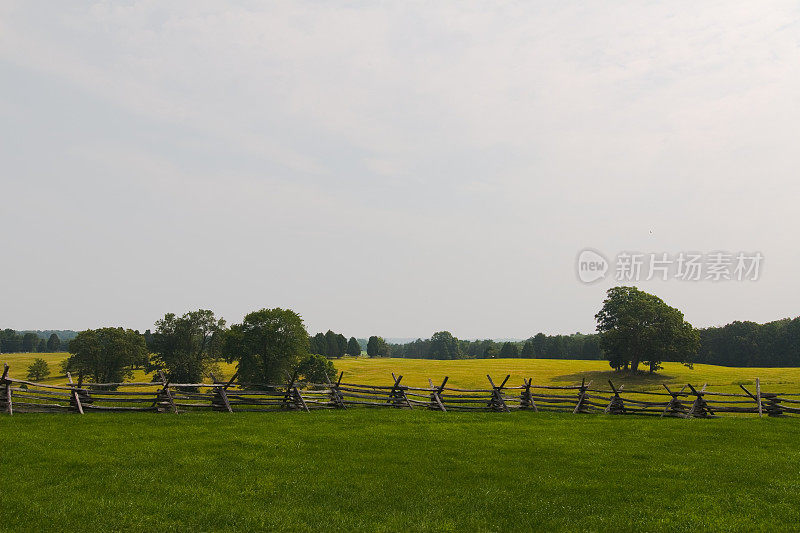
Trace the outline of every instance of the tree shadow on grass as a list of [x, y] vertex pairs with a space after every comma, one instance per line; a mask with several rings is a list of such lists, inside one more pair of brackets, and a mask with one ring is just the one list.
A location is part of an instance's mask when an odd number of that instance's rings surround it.
[[573, 383], [579, 383], [584, 377], [587, 381], [593, 381], [593, 387], [604, 386], [610, 379], [616, 386], [623, 385], [640, 385], [657, 386], [663, 383], [672, 383], [676, 378], [675, 376], [661, 373], [640, 372], [634, 373], [627, 371], [619, 371], [609, 370], [607, 371], [593, 371], [579, 372], [552, 377], [553, 381]]

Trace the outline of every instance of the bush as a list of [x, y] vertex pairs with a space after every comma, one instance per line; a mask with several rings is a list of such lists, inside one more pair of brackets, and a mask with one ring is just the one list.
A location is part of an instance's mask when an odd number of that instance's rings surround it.
[[323, 356], [315, 354], [311, 354], [301, 361], [297, 368], [297, 371], [301, 378], [313, 383], [326, 383], [326, 377], [330, 379], [335, 379], [336, 374], [336, 370], [333, 364], [330, 360]]
[[40, 358], [36, 358], [33, 362], [28, 368], [28, 372], [27, 376], [29, 380], [35, 381], [39, 381], [43, 379], [49, 375], [50, 371], [49, 367], [47, 363], [44, 359]]

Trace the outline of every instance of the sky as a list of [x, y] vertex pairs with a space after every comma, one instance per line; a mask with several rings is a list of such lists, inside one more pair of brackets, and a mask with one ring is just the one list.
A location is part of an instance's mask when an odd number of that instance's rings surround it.
[[[423, 337], [444, 329], [461, 338], [526, 338], [536, 333], [591, 332], [607, 288], [631, 283], [666, 300], [698, 328], [740, 320], [766, 321], [800, 315], [800, 251], [796, 234], [800, 176], [800, 7], [796, 2], [703, 1], [645, 2], [255, 2], [183, 1], [56, 2], [0, 0], [0, 328], [75, 330], [113, 325], [145, 330], [166, 313], [210, 308], [233, 324], [260, 307], [287, 307], [301, 313], [311, 333], [332, 329], [348, 336]], [[613, 264], [607, 277], [590, 284], [578, 279], [575, 259], [587, 247], [612, 260], [620, 253], [757, 252], [763, 256], [757, 280], [615, 280]]]

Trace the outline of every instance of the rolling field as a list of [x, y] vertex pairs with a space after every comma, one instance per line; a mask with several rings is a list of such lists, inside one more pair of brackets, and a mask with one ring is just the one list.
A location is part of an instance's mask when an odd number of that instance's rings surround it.
[[[332, 361], [337, 369], [345, 372], [343, 381], [363, 384], [390, 385], [392, 372], [403, 375], [403, 384], [411, 386], [428, 386], [428, 377], [438, 384], [445, 376], [449, 376], [448, 386], [485, 388], [489, 386], [486, 374], [490, 374], [496, 382], [502, 381], [506, 374], [512, 374], [508, 385], [520, 385], [523, 378], [532, 377], [534, 385], [573, 385], [580, 382], [582, 377], [593, 381], [593, 386], [605, 388], [609, 378], [617, 385], [625, 384], [626, 389], [663, 390], [661, 384], [681, 386], [689, 382], [694, 385], [707, 383], [714, 390], [722, 392], [742, 392], [738, 384], [751, 385], [758, 376], [765, 391], [800, 392], [800, 368], [742, 368], [707, 365], [696, 365], [691, 369], [677, 363], [664, 363], [664, 369], [654, 374], [631, 375], [612, 371], [606, 361], [535, 359], [483, 359], [447, 361], [416, 359], [346, 357]], [[10, 376], [24, 380], [27, 368], [37, 356], [44, 358], [50, 365], [52, 375], [43, 382], [54, 384], [66, 383], [65, 377], [58, 374], [59, 364], [68, 355], [64, 353], [46, 354], [0, 354], [0, 363], [7, 362], [11, 367]], [[222, 377], [230, 377], [235, 371], [235, 366], [223, 362], [218, 364]], [[143, 381], [151, 379], [142, 370], [135, 371], [133, 381]]]

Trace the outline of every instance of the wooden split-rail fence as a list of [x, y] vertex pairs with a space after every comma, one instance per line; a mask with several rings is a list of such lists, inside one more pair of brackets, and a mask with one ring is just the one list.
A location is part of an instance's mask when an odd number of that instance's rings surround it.
[[800, 413], [800, 393], [762, 392], [758, 378], [751, 390], [741, 384], [742, 393], [718, 392], [688, 384], [677, 390], [663, 384], [663, 390], [626, 390], [609, 380], [607, 388], [597, 388], [583, 380], [580, 385], [560, 386], [532, 385], [532, 378], [525, 378], [521, 385], [509, 385], [510, 375], [498, 383], [487, 375], [487, 389], [447, 387], [447, 376], [438, 385], [429, 379], [428, 388], [402, 385], [402, 375], [392, 375], [392, 384], [370, 385], [343, 382], [343, 372], [336, 381], [321, 384], [305, 383], [288, 374], [286, 383], [266, 385], [237, 382], [235, 374], [230, 380], [207, 383], [172, 383], [160, 372], [154, 382], [94, 383], [74, 382], [69, 373], [67, 385], [52, 385], [11, 378], [6, 364], [0, 382], [0, 412], [8, 414], [28, 412], [62, 412], [82, 414], [93, 411], [142, 411], [176, 413], [192, 411], [210, 411], [231, 412], [326, 409], [345, 409], [359, 407], [410, 409], [427, 409], [439, 411], [475, 411], [508, 412], [516, 410], [582, 413], [603, 413], [615, 415], [645, 415], [688, 418], [712, 418], [724, 413], [781, 416]]

